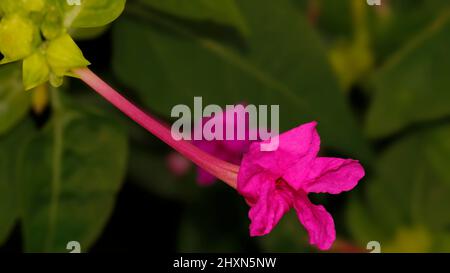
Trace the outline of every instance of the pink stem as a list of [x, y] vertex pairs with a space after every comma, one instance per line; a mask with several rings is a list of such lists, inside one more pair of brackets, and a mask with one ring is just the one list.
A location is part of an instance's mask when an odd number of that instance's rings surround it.
[[239, 170], [239, 166], [226, 162], [207, 153], [193, 145], [189, 142], [184, 140], [178, 141], [173, 138], [170, 129], [165, 126], [133, 104], [102, 80], [97, 75], [87, 68], [75, 69], [74, 72], [83, 81], [94, 90], [126, 115], [184, 156], [192, 161], [199, 166], [212, 174], [232, 187], [236, 189], [237, 185], [237, 174]]

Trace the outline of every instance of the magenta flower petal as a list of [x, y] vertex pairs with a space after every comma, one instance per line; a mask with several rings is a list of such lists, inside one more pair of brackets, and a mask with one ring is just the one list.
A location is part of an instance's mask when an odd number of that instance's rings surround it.
[[[261, 143], [256, 143], [250, 147], [247, 160], [250, 160], [263, 168], [284, 177], [285, 175], [287, 178], [286, 180], [293, 188], [298, 189], [302, 180], [298, 180], [298, 172], [299, 168], [303, 169], [308, 167], [311, 162], [316, 156], [320, 147], [320, 138], [315, 128], [317, 124], [316, 122], [311, 122], [293, 129], [284, 133], [279, 136], [279, 146], [275, 151], [261, 152]], [[289, 169], [297, 165], [298, 167], [294, 174], [289, 173]], [[295, 179], [288, 179], [293, 175], [295, 175]]]
[[307, 181], [302, 187], [306, 192], [323, 193], [338, 194], [344, 191], [348, 191], [354, 188], [358, 182], [365, 174], [364, 169], [358, 161], [350, 159], [331, 158], [323, 157], [318, 157], [312, 165], [308, 175]]
[[254, 143], [249, 147], [249, 152], [244, 155], [238, 175], [237, 189], [251, 207], [249, 217], [251, 221], [250, 228], [250, 235], [255, 236], [264, 235], [270, 232], [280, 219], [283, 214], [293, 207], [297, 212], [300, 221], [307, 229], [310, 239], [310, 243], [323, 250], [330, 248], [336, 237], [333, 219], [323, 206], [312, 204], [306, 195], [310, 192], [325, 192], [334, 194], [352, 189], [364, 175], [364, 170], [357, 160], [346, 159], [317, 157], [321, 140], [316, 130], [316, 121], [302, 125], [279, 136], [279, 149], [275, 151], [261, 151], [261, 143]]
[[294, 207], [299, 219], [302, 224], [306, 229], [309, 235], [310, 244], [315, 245], [322, 250], [326, 250], [330, 249], [336, 237], [335, 230], [334, 222], [332, 216], [327, 212], [323, 206], [319, 205], [315, 205], [310, 202], [306, 194], [307, 193], [301, 193], [297, 194], [294, 202]]
[[241, 195], [245, 197], [246, 201], [251, 205], [255, 204], [259, 198], [261, 188], [265, 187], [265, 184], [269, 184], [273, 183], [272, 181], [276, 178], [269, 173], [265, 172], [263, 169], [256, 165], [256, 166], [252, 165], [251, 162], [246, 160], [245, 156], [241, 165], [240, 170], [238, 174], [238, 181], [242, 181], [237, 183], [237, 190]]
[[316, 129], [317, 122], [313, 121], [302, 125], [284, 133], [279, 136], [279, 148], [276, 152], [281, 152], [285, 155], [289, 155], [292, 157], [301, 157], [310, 156], [315, 157], [320, 149], [320, 139]]
[[260, 189], [260, 193], [259, 198], [254, 206], [250, 209], [249, 214], [249, 218], [251, 219], [250, 232], [250, 236], [260, 236], [268, 234], [280, 220], [285, 213], [291, 208], [290, 204], [291, 200], [290, 196], [283, 192], [279, 192], [275, 191], [275, 185], [268, 183], [264, 183]]

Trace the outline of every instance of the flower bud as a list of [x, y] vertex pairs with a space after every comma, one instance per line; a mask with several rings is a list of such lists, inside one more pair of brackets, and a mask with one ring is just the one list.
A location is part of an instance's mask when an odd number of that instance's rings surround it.
[[84, 68], [90, 64], [84, 57], [81, 51], [76, 44], [68, 34], [65, 34], [49, 42], [47, 49], [47, 61], [53, 73], [57, 76], [61, 77], [67, 75], [71, 75], [70, 70], [77, 68]]
[[[21, 0], [21, 1], [24, 4], [22, 5], [27, 11], [32, 12], [41, 12], [44, 10], [46, 2], [44, 1], [46, 0]], [[17, 0], [16, 0], [14, 0], [12, 1], [21, 2]]]
[[45, 56], [40, 52], [36, 52], [30, 56], [25, 59], [23, 63], [23, 81], [25, 89], [28, 90], [38, 86], [44, 83], [48, 80], [49, 76], [49, 68]]
[[0, 52], [4, 55], [5, 59], [1, 62], [9, 62], [18, 60], [26, 57], [31, 54], [34, 44], [34, 40], [36, 33], [36, 29], [32, 21], [27, 18], [23, 17], [18, 14], [14, 14], [5, 16], [0, 22]]

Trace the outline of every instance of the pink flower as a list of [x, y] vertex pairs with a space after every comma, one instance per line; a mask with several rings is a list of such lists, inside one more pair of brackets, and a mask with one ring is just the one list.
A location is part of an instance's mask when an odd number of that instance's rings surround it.
[[310, 244], [315, 245], [322, 250], [326, 250], [331, 247], [336, 237], [333, 217], [327, 212], [323, 206], [312, 204], [308, 198], [308, 193], [323, 193], [338, 194], [344, 191], [348, 191], [355, 187], [360, 179], [365, 175], [364, 170], [357, 160], [325, 157], [318, 157], [320, 139], [316, 129], [317, 122], [310, 122], [279, 135], [279, 146], [277, 150], [272, 152], [261, 151], [260, 147], [261, 143], [252, 143], [248, 152], [244, 155], [238, 175], [237, 190], [246, 200], [251, 207], [248, 215], [251, 220], [250, 229], [250, 236], [261, 236], [269, 233], [287, 211], [294, 208], [300, 221], [307, 230], [310, 240]]
[[[223, 135], [222, 140], [194, 140], [193, 144], [202, 150], [220, 159], [233, 164], [239, 165], [242, 159], [243, 155], [247, 152], [249, 147], [252, 142], [249, 138], [249, 120], [246, 114], [244, 106], [233, 108], [233, 111], [226, 111], [220, 114], [218, 114], [212, 117], [204, 118], [199, 126], [203, 127], [206, 122], [214, 120], [214, 123], [222, 125], [223, 131]], [[218, 178], [201, 168], [197, 166], [197, 179], [198, 183], [205, 186], [213, 183]], [[245, 123], [245, 140], [238, 140], [237, 133], [238, 124]], [[233, 130], [234, 136], [233, 140], [226, 140], [226, 130]], [[229, 121], [234, 119], [233, 124]]]
[[357, 160], [322, 157], [317, 156], [320, 145], [320, 139], [315, 128], [317, 124], [313, 122], [300, 126], [278, 136], [278, 149], [274, 151], [263, 151], [261, 145], [271, 143], [270, 139], [266, 141], [252, 143], [244, 156], [240, 166], [223, 160], [204, 151], [188, 141], [179, 141], [174, 139], [169, 129], [158, 120], [144, 112], [133, 104], [103, 81], [89, 69], [78, 69], [73, 71], [95, 91], [144, 128], [199, 166], [238, 191], [246, 200], [251, 207], [249, 214], [251, 220], [250, 231], [250, 236], [261, 236], [269, 233], [287, 211], [293, 207], [296, 211], [300, 221], [309, 233], [310, 243], [323, 250], [329, 249], [336, 238], [333, 219], [323, 206], [312, 204], [308, 198], [307, 193], [326, 193], [335, 194], [353, 189], [364, 175], [364, 170]]

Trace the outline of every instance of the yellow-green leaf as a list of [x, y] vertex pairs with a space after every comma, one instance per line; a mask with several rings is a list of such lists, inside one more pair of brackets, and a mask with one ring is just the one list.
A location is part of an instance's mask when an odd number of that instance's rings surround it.
[[65, 13], [65, 27], [82, 28], [87, 28], [98, 27], [106, 25], [110, 23], [120, 16], [123, 11], [125, 7], [126, 0], [82, 0], [80, 6], [74, 5], [75, 6], [70, 6], [65, 3], [61, 4]]

